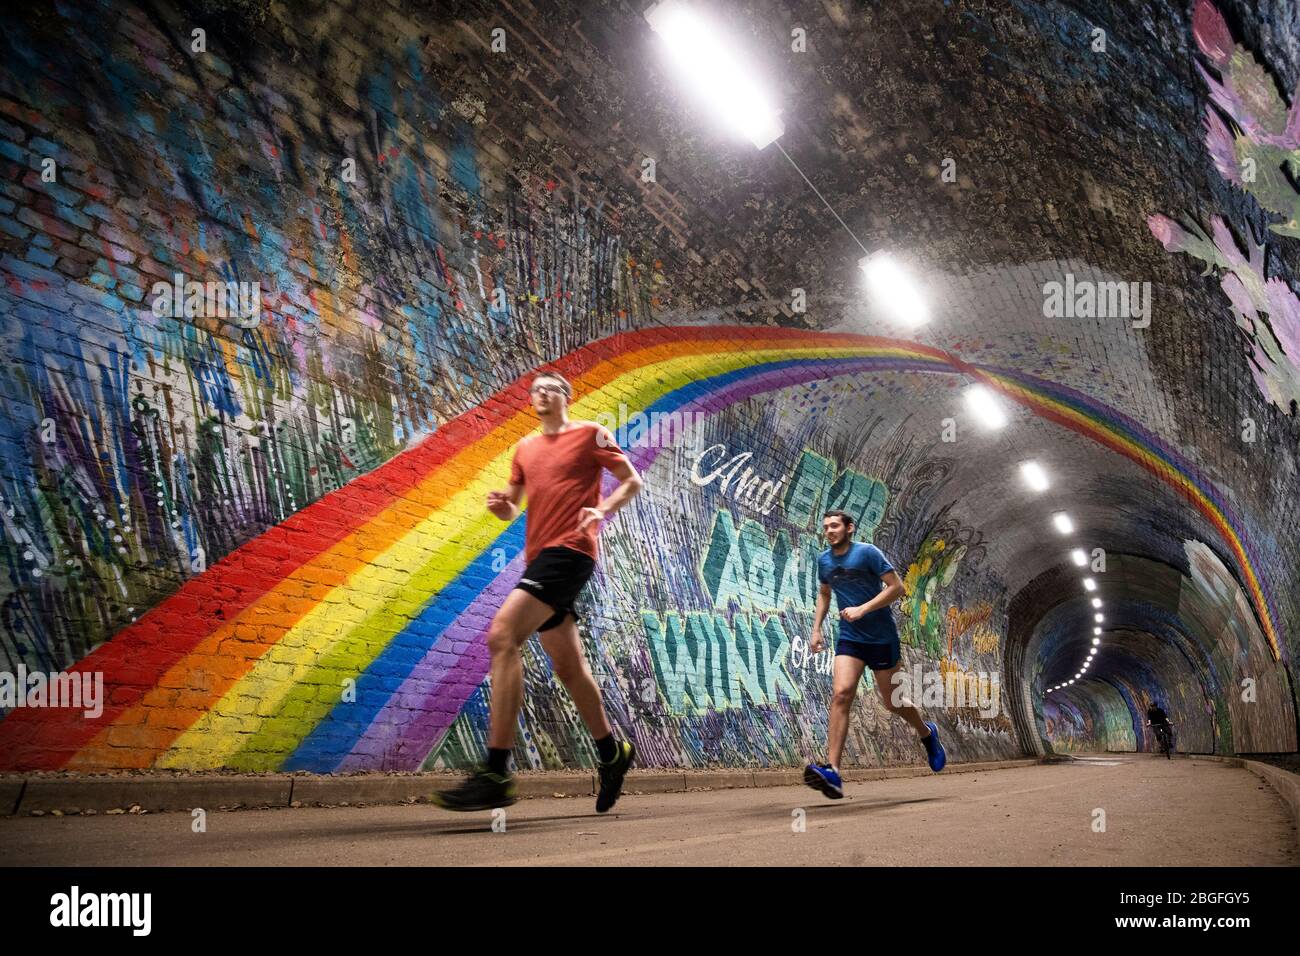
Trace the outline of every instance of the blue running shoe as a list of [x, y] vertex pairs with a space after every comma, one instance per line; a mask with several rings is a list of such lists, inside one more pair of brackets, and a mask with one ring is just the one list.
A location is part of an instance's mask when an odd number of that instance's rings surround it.
[[930, 729], [930, 735], [922, 740], [928, 755], [929, 766], [935, 773], [940, 771], [946, 766], [946, 753], [938, 737], [937, 728], [933, 722], [926, 721], [925, 725]]
[[838, 773], [828, 764], [819, 764], [809, 763], [805, 769], [804, 774], [804, 781], [806, 785], [821, 792], [829, 799], [841, 799], [843, 796], [842, 781]]

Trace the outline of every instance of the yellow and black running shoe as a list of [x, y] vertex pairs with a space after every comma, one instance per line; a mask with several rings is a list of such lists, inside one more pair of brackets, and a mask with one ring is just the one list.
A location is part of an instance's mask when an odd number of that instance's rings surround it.
[[615, 758], [608, 762], [598, 762], [598, 770], [600, 786], [596, 804], [596, 812], [605, 813], [613, 806], [620, 796], [625, 776], [633, 761], [635, 749], [630, 741], [621, 741]]
[[455, 811], [472, 811], [498, 808], [512, 805], [516, 800], [515, 782], [513, 776], [502, 776], [481, 768], [455, 788], [434, 793], [430, 800], [443, 809]]

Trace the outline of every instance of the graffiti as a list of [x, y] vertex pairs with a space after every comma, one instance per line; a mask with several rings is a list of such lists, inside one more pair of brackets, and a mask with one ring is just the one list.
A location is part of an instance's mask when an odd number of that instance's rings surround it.
[[[729, 624], [726, 616], [689, 612], [683, 625], [678, 614], [670, 612], [665, 619], [652, 612], [641, 613], [659, 687], [675, 713], [695, 713], [738, 706], [742, 687], [756, 706], [774, 702], [777, 678], [791, 691], [790, 700], [802, 699], [785, 668], [786, 660], [799, 671], [812, 662], [817, 673], [829, 673], [831, 654], [811, 655], [802, 636], [790, 641], [778, 617], [760, 621], [739, 613]], [[697, 572], [713, 607], [724, 612], [733, 606], [751, 612], [789, 612], [802, 631], [808, 631], [818, 590], [817, 565], [820, 543], [817, 537], [779, 528], [771, 536], [756, 519], [746, 518], [738, 524], [727, 508], [716, 511]], [[829, 500], [863, 504], [888, 498], [880, 483], [847, 468], [837, 474], [828, 461], [807, 448], [802, 451], [794, 485], [801, 501]], [[832, 645], [838, 632], [838, 619], [832, 614], [826, 624]], [[767, 649], [755, 660], [754, 647]]]
[[881, 482], [848, 468], [838, 472], [830, 461], [808, 450], [803, 450], [782, 503], [788, 520], [797, 527], [806, 528], [819, 525], [823, 512], [831, 510], [842, 510], [856, 518], [854, 535], [857, 540], [871, 542], [875, 531], [883, 519], [888, 500], [888, 488]]
[[[1235, 42], [1223, 17], [1210, 0], [1198, 0], [1193, 13], [1193, 35], [1200, 51], [1220, 78], [1197, 62], [1198, 72], [1207, 85], [1213, 105], [1206, 105], [1206, 146], [1222, 178], [1252, 195], [1265, 210], [1283, 217], [1284, 222], [1271, 224], [1269, 229], [1280, 236], [1300, 238], [1300, 191], [1294, 184], [1294, 178], [1300, 176], [1300, 97], [1288, 107], [1280, 95], [1274, 76], [1243, 46]], [[1231, 129], [1218, 110], [1233, 124]], [[1292, 179], [1288, 179], [1285, 169], [1289, 168]]]
[[[7, 362], [1, 363], [4, 542], [0, 554], [13, 585], [0, 596], [0, 662], [52, 669], [73, 663], [221, 557], [412, 445], [548, 352], [557, 355], [626, 326], [648, 307], [639, 293], [641, 270], [624, 268], [620, 239], [597, 209], [534, 202], [525, 185], [494, 207], [461, 212], [462, 200], [477, 197], [479, 156], [472, 136], [449, 118], [435, 122], [442, 98], [418, 42], [401, 51], [404, 83], [394, 84], [389, 50], [364, 56], [347, 81], [367, 116], [366, 135], [343, 137], [291, 119], [302, 111], [264, 102], [269, 89], [288, 88], [287, 64], [267, 63], [266, 86], [249, 87], [238, 69], [225, 93], [248, 119], [247, 137], [213, 139], [193, 132], [217, 105], [202, 97], [184, 111], [172, 109], [176, 92], [160, 60], [108, 43], [87, 46], [96, 72], [122, 76], [121, 84], [86, 84], [40, 52], [41, 39], [16, 20], [5, 31], [5, 72], [10, 94], [34, 98], [23, 114], [75, 134], [85, 146], [65, 177], [62, 147], [58, 182], [34, 181], [41, 203], [57, 203], [69, 219], [44, 215], [37, 230], [10, 224], [6, 237], [32, 241], [28, 255], [0, 255], [0, 289]], [[95, 252], [69, 276], [41, 246], [47, 235], [67, 239], [72, 220]], [[329, 165], [342, 148], [355, 157], [355, 187], [322, 189], [311, 171]], [[36, 161], [32, 139], [3, 142], [7, 161]], [[113, 36], [100, 8], [78, 27], [88, 36]], [[167, 48], [162, 20], [140, 33]], [[445, 172], [426, 158], [447, 151], [453, 160]], [[88, 117], [124, 117], [86, 131]], [[49, 83], [26, 79], [47, 70], [60, 74]], [[339, 89], [323, 75], [318, 80], [333, 97]]]
[[[1179, 616], [1198, 625], [1198, 633], [1204, 633], [1202, 649], [1208, 654], [1213, 672], [1207, 684], [1216, 692], [1205, 699], [1220, 744], [1244, 752], [1292, 750], [1296, 745], [1295, 712], [1287, 675], [1271, 659], [1259, 627], [1239, 584], [1213, 550], [1203, 542], [1191, 540], [1183, 542], [1191, 577], [1183, 579], [1179, 599]], [[1249, 701], [1240, 692], [1240, 683], [1246, 677], [1253, 683]]]
[[1300, 399], [1300, 299], [1280, 277], [1266, 277], [1264, 246], [1248, 241], [1248, 253], [1243, 255], [1222, 216], [1211, 216], [1211, 235], [1207, 236], [1195, 223], [1188, 223], [1186, 230], [1166, 217], [1156, 214], [1147, 219], [1151, 230], [1167, 251], [1187, 253], [1205, 263], [1207, 272], [1214, 269], [1222, 270], [1220, 285], [1232, 308], [1238, 328], [1248, 343], [1249, 368], [1259, 391], [1269, 401], [1289, 413]]
[[786, 669], [790, 643], [777, 618], [760, 619], [738, 614], [729, 624], [725, 616], [698, 612], [687, 613], [683, 624], [682, 616], [674, 611], [662, 616], [652, 612], [642, 612], [642, 620], [660, 688], [673, 713], [697, 713], [743, 706], [745, 694], [755, 707], [777, 703], [780, 692], [795, 702], [803, 696]]
[[951, 658], [956, 641], [971, 631], [971, 645], [977, 653], [991, 653], [997, 648], [1000, 638], [997, 632], [988, 627], [987, 623], [993, 615], [993, 608], [986, 602], [982, 602], [971, 610], [963, 611], [954, 606], [950, 606], [947, 613], [947, 654]]
[[905, 596], [900, 600], [901, 634], [904, 641], [923, 648], [931, 656], [938, 657], [941, 651], [939, 639], [944, 620], [936, 605], [939, 591], [950, 586], [967, 551], [964, 544], [950, 546], [943, 536], [928, 537], [903, 576]]
[[[706, 458], [715, 458], [720, 461], [726, 456], [726, 447], [721, 444], [715, 444], [702, 450], [697, 457], [691, 471], [690, 477], [693, 484], [700, 487], [706, 487], [721, 477], [718, 487], [724, 494], [730, 493], [735, 501], [764, 515], [769, 514], [776, 503], [776, 494], [785, 479], [775, 481], [763, 479], [747, 466], [737, 479], [739, 468], [752, 458], [752, 452], [737, 453], [707, 474], [700, 474], [700, 467]], [[735, 488], [730, 486], [735, 480]]]
[[[1278, 94], [1275, 81], [1244, 47], [1235, 43], [1225, 22], [1210, 0], [1198, 0], [1193, 15], [1193, 35], [1202, 54], [1223, 79], [1218, 80], [1198, 62], [1197, 69], [1208, 86], [1212, 103], [1206, 107], [1206, 145], [1215, 167], [1224, 179], [1254, 197], [1263, 208], [1286, 219], [1267, 227], [1278, 236], [1300, 238], [1300, 192], [1293, 183], [1300, 175], [1300, 97], [1288, 109]], [[1231, 307], [1238, 329], [1246, 340], [1248, 365], [1260, 394], [1285, 412], [1293, 414], [1300, 400], [1300, 299], [1282, 277], [1266, 275], [1264, 245], [1247, 236], [1244, 256], [1224, 218], [1213, 215], [1208, 236], [1197, 222], [1180, 223], [1156, 213], [1146, 220], [1152, 233], [1169, 252], [1183, 252], [1205, 263], [1205, 274], [1220, 270], [1220, 286]], [[1218, 110], [1232, 122], [1231, 130]]]
[[701, 578], [715, 607], [725, 609], [731, 601], [753, 610], [779, 610], [788, 605], [807, 608], [816, 597], [816, 573], [817, 544], [812, 538], [805, 538], [793, 546], [785, 529], [778, 530], [773, 541], [756, 521], [744, 520], [738, 529], [729, 511], [722, 509], [717, 512], [700, 569]]

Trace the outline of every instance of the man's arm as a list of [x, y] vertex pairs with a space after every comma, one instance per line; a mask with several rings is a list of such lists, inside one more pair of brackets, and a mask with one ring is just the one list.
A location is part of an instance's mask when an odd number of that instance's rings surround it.
[[820, 583], [816, 603], [815, 616], [810, 647], [811, 653], [819, 653], [825, 646], [821, 628], [828, 611], [832, 592], [828, 584]]
[[520, 484], [510, 484], [505, 492], [497, 491], [489, 491], [487, 498], [487, 504], [488, 510], [502, 521], [511, 521], [518, 517], [520, 510], [518, 506], [523, 496], [524, 486]]
[[880, 593], [864, 604], [859, 606], [845, 609], [840, 613], [843, 618], [850, 621], [855, 621], [867, 614], [890, 605], [904, 595], [905, 589], [896, 571], [890, 571], [881, 576], [881, 580], [886, 586]]
[[625, 458], [607, 468], [621, 483], [612, 493], [594, 508], [583, 508], [579, 521], [579, 530], [583, 529], [593, 521], [601, 521], [619, 510], [637, 494], [643, 486], [643, 481], [632, 464]]

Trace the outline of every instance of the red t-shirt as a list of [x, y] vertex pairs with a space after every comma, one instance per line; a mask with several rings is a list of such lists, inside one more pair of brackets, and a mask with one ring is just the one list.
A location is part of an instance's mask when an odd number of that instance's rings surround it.
[[551, 547], [567, 547], [584, 553], [596, 560], [598, 522], [591, 522], [582, 532], [577, 529], [581, 510], [599, 504], [602, 469], [611, 469], [628, 460], [608, 429], [593, 422], [571, 421], [567, 429], [555, 434], [538, 433], [523, 439], [516, 449], [511, 468], [510, 483], [523, 485], [527, 504], [526, 521], [525, 558], [531, 562], [541, 550]]

